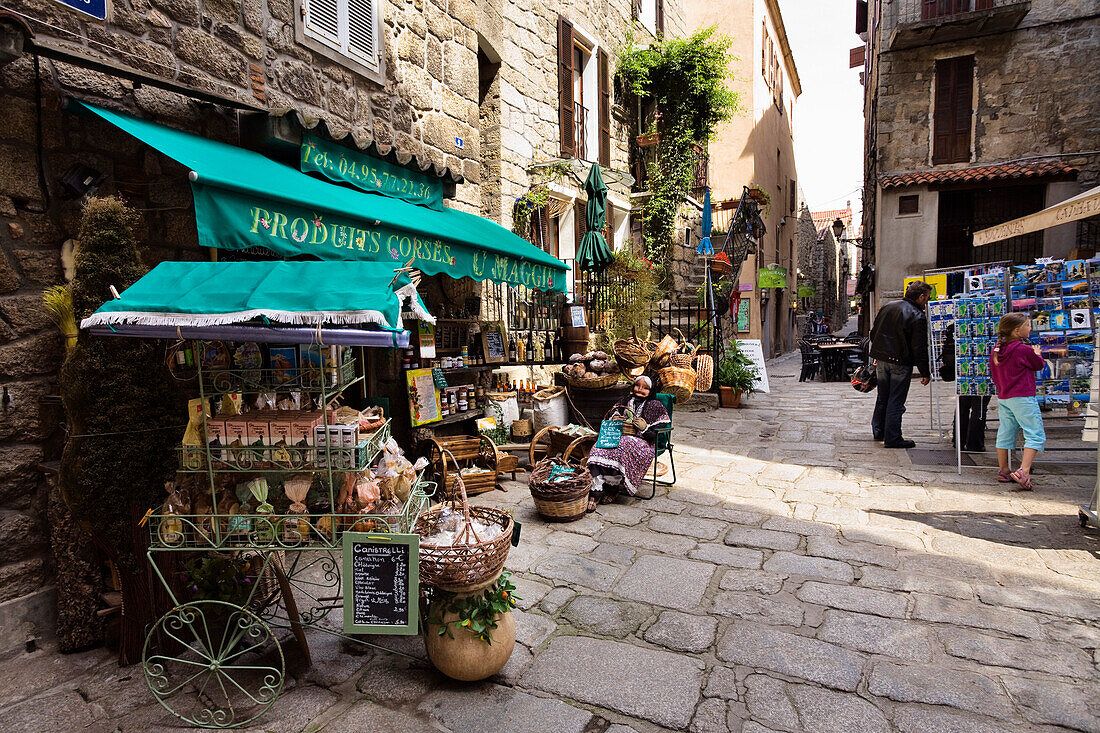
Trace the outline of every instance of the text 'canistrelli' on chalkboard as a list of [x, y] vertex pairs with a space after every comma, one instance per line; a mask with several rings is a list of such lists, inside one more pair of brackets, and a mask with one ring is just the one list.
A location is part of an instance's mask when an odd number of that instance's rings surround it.
[[408, 579], [408, 545], [369, 545], [356, 543], [353, 550], [354, 623], [361, 625], [389, 624], [397, 625], [406, 623], [409, 602], [407, 585]]
[[345, 537], [345, 571], [344, 584], [345, 630], [350, 632], [385, 633], [416, 633], [416, 606], [418, 593], [417, 576], [417, 544], [415, 535], [409, 540], [407, 535], [391, 535], [383, 536], [349, 533]]

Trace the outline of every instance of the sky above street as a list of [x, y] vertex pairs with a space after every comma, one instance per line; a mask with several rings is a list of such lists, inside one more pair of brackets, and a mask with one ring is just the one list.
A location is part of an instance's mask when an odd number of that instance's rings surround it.
[[859, 69], [848, 69], [850, 49], [863, 43], [854, 32], [855, 0], [778, 0], [803, 90], [795, 109], [795, 152], [799, 180], [811, 211], [843, 208], [849, 199], [854, 210], [859, 211], [862, 185], [863, 118], [863, 88], [859, 82]]

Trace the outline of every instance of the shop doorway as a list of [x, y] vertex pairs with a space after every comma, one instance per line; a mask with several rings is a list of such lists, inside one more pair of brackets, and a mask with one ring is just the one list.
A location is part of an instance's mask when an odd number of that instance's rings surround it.
[[972, 244], [973, 232], [1042, 210], [1045, 204], [1045, 184], [959, 190], [944, 190], [939, 192], [937, 254], [937, 268], [958, 267], [988, 262], [1011, 261], [1016, 264], [1028, 264], [1043, 255], [1043, 232], [1035, 232], [975, 248]]

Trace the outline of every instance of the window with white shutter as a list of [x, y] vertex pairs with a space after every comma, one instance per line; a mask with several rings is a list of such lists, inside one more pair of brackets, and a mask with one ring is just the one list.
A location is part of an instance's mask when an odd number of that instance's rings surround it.
[[304, 35], [313, 39], [374, 70], [379, 70], [379, 59], [377, 48], [378, 29], [376, 7], [377, 0], [303, 0]]

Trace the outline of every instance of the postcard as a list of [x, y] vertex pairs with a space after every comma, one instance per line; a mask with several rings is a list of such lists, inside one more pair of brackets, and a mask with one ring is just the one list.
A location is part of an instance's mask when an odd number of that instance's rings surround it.
[[1063, 310], [1055, 310], [1050, 313], [1051, 319], [1051, 328], [1056, 329], [1065, 329], [1070, 328], [1070, 315], [1069, 311]]

